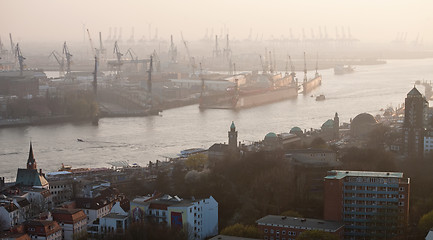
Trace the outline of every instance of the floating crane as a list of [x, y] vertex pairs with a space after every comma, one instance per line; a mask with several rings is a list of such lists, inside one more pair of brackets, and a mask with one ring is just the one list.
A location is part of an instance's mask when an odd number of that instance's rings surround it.
[[66, 61], [66, 75], [70, 74], [71, 70], [72, 56], [73, 56], [69, 51], [65, 40], [63, 48], [63, 54], [65, 55]]
[[182, 32], [181, 33], [181, 37], [183, 42], [186, 49], [187, 56], [189, 61], [189, 63], [192, 69], [192, 73], [195, 74], [196, 65], [194, 57], [191, 57], [188, 46], [187, 42], [184, 40]]
[[24, 75], [23, 74], [24, 66], [25, 66], [24, 64], [24, 60], [27, 58], [23, 57], [21, 50], [19, 46], [19, 42], [18, 44], [17, 42], [15, 50], [15, 55], [18, 61], [19, 65], [20, 72], [20, 76]]
[[59, 75], [64, 75], [64, 64], [65, 60], [63, 56], [56, 51], [54, 51], [56, 50], [52, 51], [50, 55], [47, 57], [49, 57], [53, 56], [59, 65]]

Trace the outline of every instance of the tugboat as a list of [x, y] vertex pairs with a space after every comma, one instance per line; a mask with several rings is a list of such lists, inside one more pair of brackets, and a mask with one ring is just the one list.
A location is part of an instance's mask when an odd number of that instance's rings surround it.
[[316, 96], [316, 101], [324, 101], [325, 99], [325, 95], [321, 94], [322, 95]]

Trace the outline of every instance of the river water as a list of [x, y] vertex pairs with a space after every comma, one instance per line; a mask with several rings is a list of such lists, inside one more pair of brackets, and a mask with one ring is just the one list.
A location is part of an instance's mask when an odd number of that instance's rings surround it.
[[[397, 107], [404, 99], [416, 80], [433, 80], [433, 59], [421, 60], [390, 60], [387, 64], [371, 66], [356, 66], [356, 73], [337, 76], [333, 74], [333, 69], [321, 70], [322, 78], [322, 85], [307, 96], [300, 95], [297, 99], [236, 111], [216, 109], [200, 111], [197, 105], [188, 106], [164, 111], [161, 116], [122, 118], [102, 118], [97, 126], [93, 126], [89, 123], [73, 124], [69, 123], [44, 126], [36, 126], [0, 129], [0, 175], [9, 180], [15, 180], [17, 168], [25, 168], [28, 155], [29, 141], [33, 142], [34, 155], [38, 165], [45, 172], [56, 171], [62, 163], [76, 167], [109, 167], [108, 162], [123, 160], [145, 166], [149, 161], [164, 160], [164, 156], [172, 156], [184, 149], [196, 147], [209, 148], [214, 142], [228, 142], [227, 134], [231, 121], [235, 121], [238, 132], [238, 140], [247, 142], [261, 140], [269, 132], [289, 132], [292, 127], [298, 126], [303, 129], [320, 128], [321, 124], [338, 112], [341, 122], [347, 122], [358, 114], [365, 112], [375, 115], [380, 113], [380, 109], [389, 106]], [[311, 95], [325, 94], [326, 101], [317, 102]], [[299, 80], [303, 78], [303, 73], [298, 73]], [[424, 93], [424, 87], [419, 87], [420, 92]], [[83, 138], [84, 142], [76, 141]]]

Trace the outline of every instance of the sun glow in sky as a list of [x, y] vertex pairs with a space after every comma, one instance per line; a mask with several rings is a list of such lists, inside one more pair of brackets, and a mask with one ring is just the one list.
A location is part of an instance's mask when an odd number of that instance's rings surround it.
[[407, 33], [407, 41], [414, 41], [418, 35], [426, 43], [433, 42], [433, 33], [431, 25], [433, 21], [433, 1], [429, 0], [408, 1], [404, 0], [328, 0], [324, 1], [312, 0], [191, 0], [77, 0], [0, 0], [0, 36], [5, 43], [10, 32], [17, 41], [78, 41], [83, 39], [83, 26], [95, 34], [100, 31], [106, 37], [111, 26], [113, 34], [116, 27], [118, 35], [122, 28], [122, 39], [130, 38], [133, 27], [135, 39], [148, 38], [150, 31], [153, 37], [157, 28], [159, 38], [168, 39], [169, 35], [182, 33], [190, 39], [199, 39], [205, 36], [206, 32], [217, 34], [228, 32], [235, 39], [245, 39], [252, 32], [253, 37], [263, 34], [264, 38], [288, 36], [291, 28], [295, 37], [301, 37], [303, 28], [309, 38], [312, 28], [315, 35], [319, 36], [319, 28], [324, 32], [325, 26], [329, 37], [334, 38], [336, 27], [341, 33], [341, 28], [350, 29], [353, 36], [363, 41], [389, 42], [395, 39], [398, 33]]

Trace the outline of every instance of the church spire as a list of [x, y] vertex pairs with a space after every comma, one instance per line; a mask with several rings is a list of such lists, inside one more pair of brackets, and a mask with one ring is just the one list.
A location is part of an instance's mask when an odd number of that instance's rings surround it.
[[32, 143], [30, 141], [30, 146], [29, 155], [27, 163], [27, 169], [37, 169], [36, 160], [35, 161], [32, 147]]

